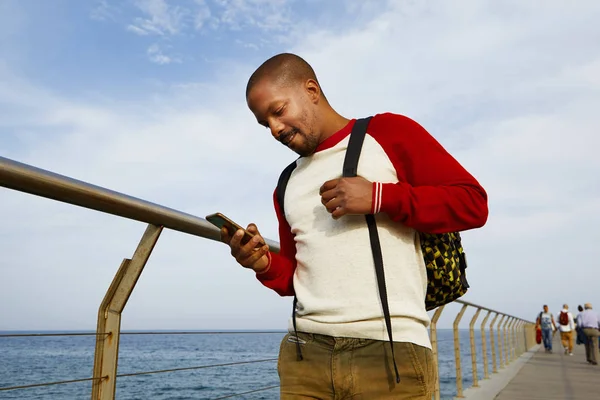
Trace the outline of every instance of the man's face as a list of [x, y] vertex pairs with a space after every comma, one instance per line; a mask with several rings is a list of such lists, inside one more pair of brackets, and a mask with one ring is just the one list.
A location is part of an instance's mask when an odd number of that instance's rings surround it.
[[548, 310], [548, 306], [544, 306], [543, 310], [544, 308], [544, 312], [546, 312], [547, 314]]
[[264, 78], [253, 86], [247, 98], [247, 104], [259, 123], [271, 130], [273, 137], [291, 149], [301, 156], [308, 156], [314, 153], [319, 143], [319, 135], [316, 129], [316, 106], [311, 97], [311, 92], [302, 84], [284, 86], [266, 78]]

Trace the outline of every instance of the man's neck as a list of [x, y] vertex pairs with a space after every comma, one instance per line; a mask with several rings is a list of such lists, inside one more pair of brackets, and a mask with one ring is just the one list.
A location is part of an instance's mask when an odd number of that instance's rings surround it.
[[333, 110], [328, 110], [323, 117], [324, 123], [321, 129], [321, 134], [320, 141], [321, 143], [345, 127], [350, 121], [350, 120], [342, 116]]

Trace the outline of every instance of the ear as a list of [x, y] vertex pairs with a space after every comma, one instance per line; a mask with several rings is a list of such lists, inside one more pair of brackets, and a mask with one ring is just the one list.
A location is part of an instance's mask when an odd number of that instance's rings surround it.
[[312, 103], [316, 104], [319, 102], [321, 95], [321, 90], [318, 84], [315, 80], [311, 79], [310, 79], [306, 81], [305, 86], [306, 93], [307, 93]]

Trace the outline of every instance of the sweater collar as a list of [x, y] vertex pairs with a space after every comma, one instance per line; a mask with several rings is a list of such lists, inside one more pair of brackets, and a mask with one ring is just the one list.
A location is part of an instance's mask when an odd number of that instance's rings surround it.
[[328, 149], [333, 147], [343, 140], [345, 137], [349, 135], [354, 124], [357, 119], [353, 119], [348, 122], [348, 124], [332, 135], [326, 139], [316, 148], [315, 153]]

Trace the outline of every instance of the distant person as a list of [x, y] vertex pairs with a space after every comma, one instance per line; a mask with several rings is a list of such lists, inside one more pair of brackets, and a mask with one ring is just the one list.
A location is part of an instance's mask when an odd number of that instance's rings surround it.
[[584, 305], [585, 310], [580, 314], [578, 316], [577, 324], [582, 327], [583, 331], [586, 336], [586, 358], [588, 363], [595, 365], [597, 365], [599, 349], [598, 343], [600, 335], [600, 319], [597, 313], [592, 308], [591, 302]]
[[536, 328], [540, 327], [542, 334], [542, 338], [545, 350], [548, 353], [552, 353], [552, 345], [553, 331], [557, 328], [554, 319], [553, 314], [549, 312], [548, 306], [544, 304], [543, 310], [538, 316], [536, 323]]
[[[275, 139], [300, 156], [296, 161], [282, 203], [274, 193], [274, 205], [279, 224], [280, 253], [270, 252], [267, 246], [255, 249], [261, 238], [256, 225], [250, 224], [247, 229], [257, 236], [257, 240], [241, 245], [241, 230], [231, 237], [232, 232], [222, 231], [222, 240], [230, 245], [232, 255], [240, 265], [253, 270], [261, 283], [282, 296], [295, 296], [293, 315], [280, 348], [278, 366], [281, 399], [431, 399], [436, 380], [436, 369], [427, 328], [430, 322], [425, 306], [427, 275], [418, 232], [438, 233], [467, 230], [484, 226], [488, 215], [487, 194], [478, 182], [419, 124], [406, 116], [390, 113], [377, 114], [369, 121], [356, 177], [342, 178], [342, 170], [350, 133], [357, 120], [343, 117], [330, 105], [311, 66], [299, 56], [286, 53], [269, 58], [251, 75], [246, 88], [246, 102], [256, 119]], [[393, 335], [388, 334], [375, 272], [374, 259], [365, 215], [375, 215], [385, 266], [385, 275]]]
[[579, 317], [584, 310], [584, 309], [580, 304], [578, 307], [578, 311], [579, 311], [576, 317], [575, 316], [576, 326], [576, 344], [579, 345], [583, 344], [584, 346], [586, 343], [587, 339], [583, 331], [583, 328], [577, 322], [579, 319]]
[[562, 309], [559, 313], [557, 318], [558, 320], [558, 328], [560, 333], [561, 341], [562, 345], [564, 349], [564, 353], [572, 356], [573, 344], [573, 333], [575, 329], [575, 325], [572, 313], [568, 311], [568, 305], [564, 304]]

